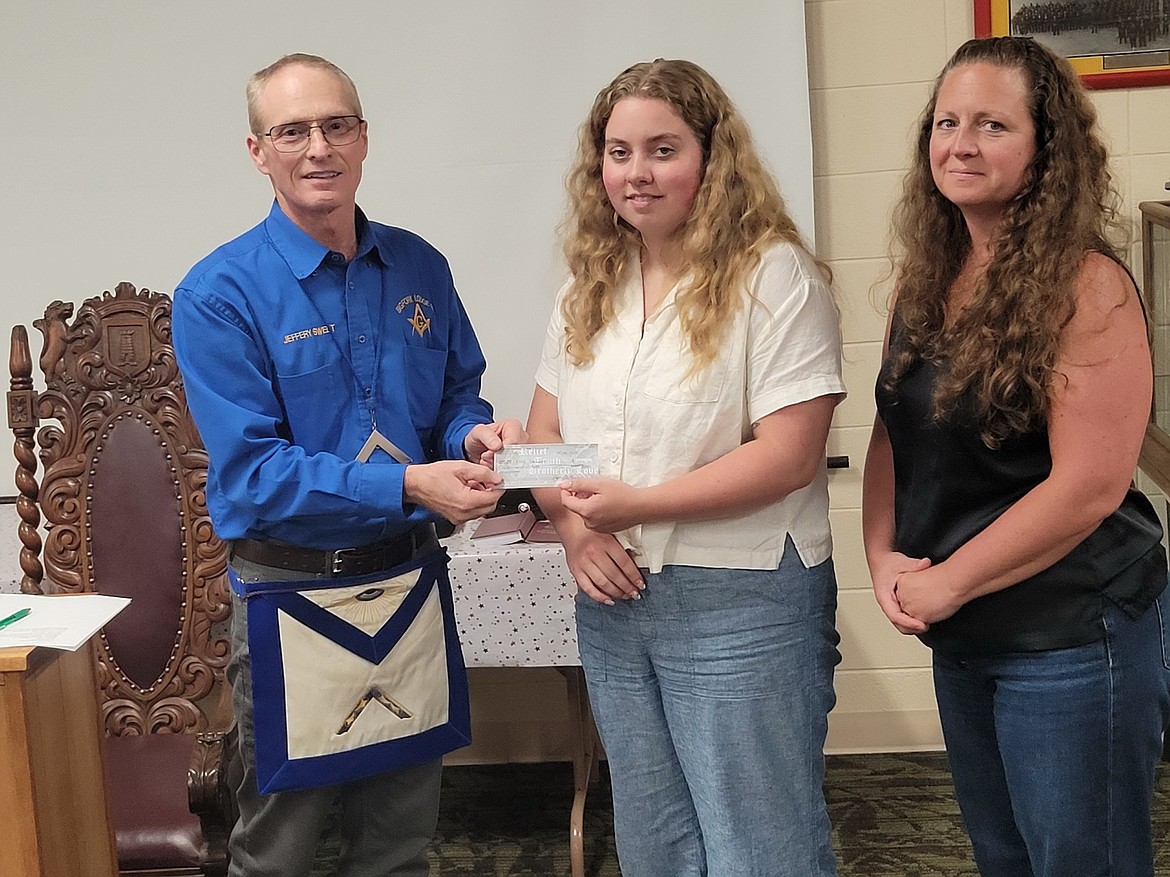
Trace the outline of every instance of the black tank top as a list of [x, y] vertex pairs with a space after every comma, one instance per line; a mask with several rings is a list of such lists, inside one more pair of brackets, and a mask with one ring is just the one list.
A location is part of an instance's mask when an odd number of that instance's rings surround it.
[[[1050, 474], [1051, 462], [1046, 429], [1012, 436], [993, 451], [982, 442], [971, 399], [964, 399], [943, 422], [933, 422], [931, 400], [940, 369], [934, 363], [919, 362], [891, 392], [882, 388], [890, 364], [888, 358], [879, 375], [876, 393], [878, 411], [890, 437], [894, 463], [896, 550], [912, 557], [929, 557], [935, 564], [943, 561]], [[929, 646], [956, 657], [1079, 646], [1103, 638], [1103, 600], [1111, 600], [1133, 618], [1145, 611], [1167, 585], [1167, 570], [1160, 522], [1148, 499], [1132, 486], [1119, 508], [1070, 553], [1049, 568], [1013, 586], [969, 601], [950, 618], [933, 625], [921, 638]], [[900, 326], [895, 319], [891, 340], [891, 352], [900, 342]]]

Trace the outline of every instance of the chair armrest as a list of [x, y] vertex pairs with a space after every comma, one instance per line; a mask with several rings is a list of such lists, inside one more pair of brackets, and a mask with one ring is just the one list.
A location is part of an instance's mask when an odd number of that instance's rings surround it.
[[[207, 844], [207, 863], [213, 867], [206, 873], [226, 873], [228, 837], [238, 815], [235, 798], [235, 784], [239, 760], [235, 722], [227, 730], [197, 733], [188, 770], [188, 801], [190, 811], [199, 818], [204, 838]], [[223, 872], [214, 866], [221, 862], [224, 868]]]
[[235, 816], [234, 790], [230, 781], [230, 763], [236, 756], [236, 732], [234, 723], [225, 731], [209, 731], [197, 733], [188, 772], [188, 799], [191, 812], [197, 815], [207, 814], [222, 814], [223, 821], [230, 826]]

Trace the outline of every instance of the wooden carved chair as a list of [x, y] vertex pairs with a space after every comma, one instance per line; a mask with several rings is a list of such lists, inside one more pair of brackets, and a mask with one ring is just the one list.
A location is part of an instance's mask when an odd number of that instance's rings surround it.
[[[72, 323], [73, 305], [55, 301], [34, 325], [44, 337], [39, 363], [46, 389], [35, 392], [27, 333], [22, 325], [13, 328], [10, 364], [9, 423], [14, 433], [23, 593], [94, 592], [132, 597], [130, 605], [100, 632], [98, 670], [106, 743], [109, 794], [121, 872], [177, 875], [226, 873], [226, 838], [233, 816], [226, 772], [234, 747], [227, 738], [231, 730], [230, 690], [224, 674], [230, 650], [225, 626], [230, 610], [225, 548], [213, 533], [205, 503], [207, 458], [188, 412], [171, 341], [171, 302], [167, 296], [121, 282], [114, 292], [84, 301]], [[38, 527], [43, 516], [46, 535], [43, 554]], [[45, 470], [38, 485], [38, 457]]]

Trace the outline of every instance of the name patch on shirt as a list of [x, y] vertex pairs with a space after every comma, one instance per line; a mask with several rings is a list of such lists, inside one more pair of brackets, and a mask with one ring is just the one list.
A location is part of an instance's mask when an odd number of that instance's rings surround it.
[[331, 334], [335, 331], [335, 324], [324, 324], [284, 335], [284, 343], [288, 344], [307, 339], [313, 337]]
[[423, 296], [415, 294], [402, 298], [396, 306], [396, 312], [402, 314], [413, 304], [413, 312], [407, 317], [407, 321], [420, 337], [431, 329], [431, 319], [423, 312], [424, 307], [433, 312], [433, 308], [430, 302]]

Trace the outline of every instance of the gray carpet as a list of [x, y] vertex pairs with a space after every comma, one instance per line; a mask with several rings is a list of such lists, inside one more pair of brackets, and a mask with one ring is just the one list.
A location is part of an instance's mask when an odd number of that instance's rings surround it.
[[[826, 790], [841, 877], [977, 877], [952, 791], [943, 753], [914, 753], [898, 755], [837, 756], [828, 758]], [[433, 877], [472, 875], [551, 877], [569, 875], [568, 824], [572, 782], [568, 764], [456, 767], [445, 770], [442, 814], [431, 856]], [[590, 795], [586, 813], [586, 874], [590, 877], [618, 877], [605, 770]], [[1154, 808], [1158, 876], [1170, 877], [1170, 764], [1161, 765]], [[324, 838], [313, 877], [331, 875], [339, 843], [333, 826]]]

